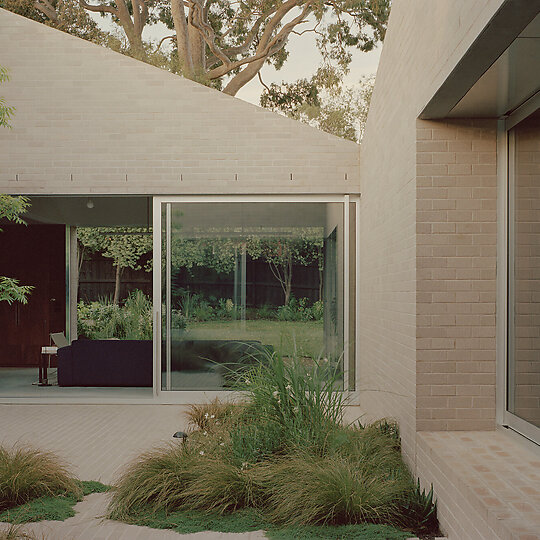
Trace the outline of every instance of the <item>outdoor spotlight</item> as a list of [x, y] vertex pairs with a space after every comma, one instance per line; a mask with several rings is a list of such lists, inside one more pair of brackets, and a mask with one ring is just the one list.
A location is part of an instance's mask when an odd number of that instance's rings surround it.
[[94, 203], [92, 199], [88, 199], [86, 205], [88, 209], [93, 209], [94, 207]]

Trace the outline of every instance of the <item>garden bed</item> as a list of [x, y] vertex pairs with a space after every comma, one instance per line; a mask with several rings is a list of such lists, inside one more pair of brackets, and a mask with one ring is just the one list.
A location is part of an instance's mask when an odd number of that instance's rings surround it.
[[396, 424], [385, 420], [369, 425], [343, 425], [344, 395], [334, 391], [337, 375], [330, 373], [328, 364], [306, 363], [296, 359], [285, 361], [275, 354], [267, 362], [244, 371], [236, 382], [236, 387], [246, 398], [237, 404], [215, 402], [202, 406], [193, 406], [189, 414], [192, 430], [182, 442], [170, 444], [142, 455], [125, 469], [112, 495], [108, 517], [128, 523], [183, 530], [205, 530], [212, 526], [221, 527], [216, 530], [265, 529], [275, 538], [323, 537], [368, 538], [405, 538], [413, 536], [432, 537], [438, 533], [436, 509], [431, 492], [427, 493], [415, 482], [401, 457], [399, 436]]

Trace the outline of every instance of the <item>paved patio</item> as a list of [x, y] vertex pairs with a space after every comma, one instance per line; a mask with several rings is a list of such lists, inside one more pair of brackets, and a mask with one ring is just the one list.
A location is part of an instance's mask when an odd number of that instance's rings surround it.
[[96, 480], [106, 483], [111, 483], [122, 467], [142, 452], [165, 441], [171, 441], [174, 432], [188, 428], [184, 414], [188, 407], [175, 405], [30, 405], [16, 404], [18, 405], [0, 405], [0, 444], [9, 446], [14, 444], [31, 445], [41, 449], [53, 451], [72, 466], [73, 471], [81, 480]]

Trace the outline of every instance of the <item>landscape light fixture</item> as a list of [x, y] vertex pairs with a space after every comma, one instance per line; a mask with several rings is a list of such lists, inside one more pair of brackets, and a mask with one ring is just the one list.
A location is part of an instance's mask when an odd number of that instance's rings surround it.
[[94, 208], [94, 204], [93, 200], [89, 198], [87, 201], [86, 205], [88, 209], [92, 209]]

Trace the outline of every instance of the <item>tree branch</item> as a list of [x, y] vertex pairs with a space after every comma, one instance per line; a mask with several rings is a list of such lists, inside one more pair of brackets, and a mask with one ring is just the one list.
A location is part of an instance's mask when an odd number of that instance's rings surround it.
[[110, 13], [118, 17], [118, 10], [111, 6], [100, 4], [96, 6], [89, 4], [84, 0], [79, 0], [80, 6], [88, 11], [106, 13]]
[[56, 24], [58, 23], [58, 14], [52, 4], [47, 0], [35, 0], [34, 7], [43, 14]]

